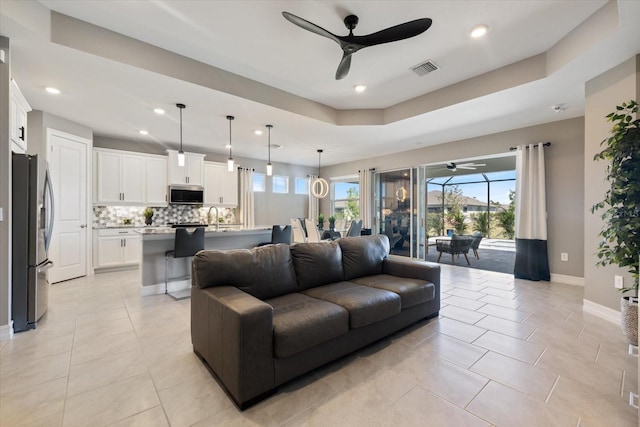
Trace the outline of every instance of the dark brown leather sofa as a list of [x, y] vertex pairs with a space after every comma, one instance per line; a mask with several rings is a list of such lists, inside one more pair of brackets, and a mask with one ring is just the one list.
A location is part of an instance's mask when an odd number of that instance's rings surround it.
[[356, 350], [422, 319], [437, 316], [440, 308], [440, 267], [436, 264], [389, 256], [389, 241], [385, 235], [342, 238], [332, 242], [269, 245], [247, 250], [201, 251], [194, 257], [191, 308], [191, 332], [194, 351], [202, 358], [236, 404], [242, 409], [274, 392], [276, 387], [302, 374]]

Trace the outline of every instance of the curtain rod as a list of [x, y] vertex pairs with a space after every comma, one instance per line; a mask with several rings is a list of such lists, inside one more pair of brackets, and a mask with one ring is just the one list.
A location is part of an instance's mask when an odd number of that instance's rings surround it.
[[[544, 148], [545, 147], [551, 146], [551, 142], [548, 141], [543, 144]], [[517, 150], [517, 147], [510, 147], [509, 150], [512, 151]], [[534, 148], [537, 148], [537, 145], [534, 145]], [[526, 148], [528, 149], [529, 147], [527, 144]]]

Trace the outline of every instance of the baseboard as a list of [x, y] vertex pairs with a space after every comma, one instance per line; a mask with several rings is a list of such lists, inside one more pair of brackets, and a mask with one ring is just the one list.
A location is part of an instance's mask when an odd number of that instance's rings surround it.
[[564, 275], [551, 273], [550, 276], [551, 281], [571, 285], [580, 286], [584, 286], [585, 282], [584, 277], [580, 277]]
[[586, 299], [583, 299], [583, 311], [601, 318], [617, 325], [621, 325], [621, 315], [620, 311], [615, 310], [602, 305], [596, 303]]
[[11, 324], [7, 325], [1, 325], [0, 328], [0, 341], [3, 341], [12, 339], [14, 334], [13, 325], [13, 321], [11, 321]]
[[[141, 291], [141, 295], [144, 296], [163, 294], [165, 293], [165, 283], [159, 283], [154, 285], [142, 286]], [[175, 292], [187, 289], [191, 287], [191, 282], [189, 278], [185, 280], [170, 282], [168, 283], [167, 288], [168, 292]]]

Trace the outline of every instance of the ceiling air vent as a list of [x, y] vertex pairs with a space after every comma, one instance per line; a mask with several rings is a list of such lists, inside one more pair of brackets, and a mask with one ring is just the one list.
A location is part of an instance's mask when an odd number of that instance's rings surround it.
[[423, 76], [432, 72], [439, 69], [439, 68], [435, 63], [430, 60], [427, 60], [427, 61], [416, 66], [411, 68], [418, 76]]

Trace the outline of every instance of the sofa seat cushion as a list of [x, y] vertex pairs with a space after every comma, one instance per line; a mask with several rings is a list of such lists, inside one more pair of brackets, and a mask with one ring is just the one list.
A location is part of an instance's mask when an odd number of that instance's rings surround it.
[[393, 292], [400, 296], [403, 309], [418, 305], [433, 300], [435, 296], [435, 284], [422, 280], [400, 277], [382, 274], [358, 278], [351, 281], [355, 283]]
[[351, 328], [359, 328], [385, 319], [400, 313], [401, 309], [401, 301], [398, 294], [384, 290], [357, 284], [350, 282], [343, 281], [306, 290], [303, 293], [309, 296], [336, 304], [348, 310], [349, 314], [349, 323]]
[[349, 330], [349, 314], [345, 308], [335, 304], [298, 293], [291, 293], [286, 295], [264, 301], [273, 307], [273, 321], [274, 355], [279, 358], [286, 357], [307, 349], [341, 335], [346, 334]]

